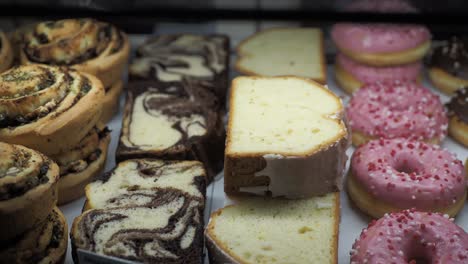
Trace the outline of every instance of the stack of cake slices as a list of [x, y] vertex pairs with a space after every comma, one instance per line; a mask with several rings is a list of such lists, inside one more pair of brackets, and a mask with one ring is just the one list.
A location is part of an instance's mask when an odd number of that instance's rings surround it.
[[232, 82], [230, 102], [230, 109], [225, 156], [225, 192], [235, 203], [213, 213], [205, 231], [206, 243], [211, 263], [311, 263], [337, 263], [338, 228], [339, 222], [339, 192], [346, 159], [345, 151], [348, 145], [347, 132], [343, 119], [343, 107], [340, 99], [326, 88], [312, 80], [296, 77], [238, 77]]
[[137, 49], [137, 56], [129, 67], [130, 80], [127, 92], [121, 135], [116, 155], [118, 161], [134, 158], [154, 158], [172, 160], [199, 160], [205, 165], [209, 181], [222, 170], [225, 135], [225, 131], [222, 119], [225, 113], [224, 108], [228, 81], [229, 41], [227, 37], [222, 35], [197, 35], [184, 34], [180, 35], [162, 35], [149, 39]]

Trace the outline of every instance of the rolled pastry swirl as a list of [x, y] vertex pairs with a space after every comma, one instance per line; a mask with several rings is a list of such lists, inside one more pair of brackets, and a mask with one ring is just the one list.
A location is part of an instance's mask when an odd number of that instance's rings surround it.
[[55, 163], [45, 156], [38, 152], [19, 145], [13, 145], [0, 142], [0, 244], [17, 236], [41, 222], [44, 221], [51, 212], [57, 201], [57, 183], [59, 176], [59, 168]]
[[58, 204], [61, 205], [81, 197], [84, 193], [84, 187], [95, 177], [101, 174], [104, 168], [107, 156], [107, 152], [110, 139], [110, 131], [106, 128], [101, 129], [101, 128], [94, 127], [78, 145], [71, 149], [50, 157], [58, 164], [60, 169], [59, 192]]
[[104, 87], [108, 87], [120, 79], [125, 66], [128, 59], [130, 48], [128, 39], [126, 35], [111, 24], [90, 19], [65, 19], [65, 20], [42, 22], [31, 27], [23, 33], [21, 37], [22, 47], [20, 53], [20, 60], [22, 64], [37, 63], [64, 66], [68, 66], [74, 69], [94, 75], [100, 79], [103, 83]]
[[65, 217], [59, 209], [56, 206], [43, 223], [12, 241], [6, 245], [0, 245], [0, 258], [3, 263], [27, 263], [50, 264], [63, 263], [68, 243], [68, 229]]
[[4, 32], [0, 31], [0, 73], [6, 70], [11, 67], [12, 63], [13, 63], [14, 53], [11, 46], [10, 42]]
[[71, 149], [79, 143], [99, 120], [102, 110], [102, 101], [104, 97], [104, 90], [100, 81], [95, 77], [91, 75], [53, 66], [39, 65], [29, 65], [12, 68], [0, 75], [0, 126], [0, 141], [23, 145], [38, 150], [47, 155], [51, 155]]

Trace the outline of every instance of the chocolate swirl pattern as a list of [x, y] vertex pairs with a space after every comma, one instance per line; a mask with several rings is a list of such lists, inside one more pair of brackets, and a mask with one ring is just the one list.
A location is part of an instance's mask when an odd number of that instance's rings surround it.
[[127, 36], [112, 25], [104, 22], [100, 22], [92, 19], [67, 19], [63, 20], [43, 22], [29, 28], [21, 35], [22, 48], [20, 52], [20, 59], [22, 64], [36, 63], [63, 66], [69, 66], [74, 69], [92, 74], [100, 79], [105, 87], [108, 87], [120, 79], [129, 55], [129, 44]]
[[100, 81], [95, 77], [91, 75], [56, 67], [41, 65], [29, 65], [12, 68], [0, 75], [0, 141], [23, 145], [38, 150], [47, 155], [51, 155], [65, 151], [78, 144], [98, 121], [102, 110], [100, 103], [104, 95], [104, 90]]
[[62, 263], [66, 252], [68, 240], [68, 227], [64, 215], [56, 206], [54, 209], [44, 222], [38, 227], [23, 234], [18, 238], [4, 246], [0, 245], [0, 258], [3, 263], [28, 263], [51, 264]]
[[13, 57], [14, 59], [12, 47], [9, 40], [4, 32], [0, 31], [0, 73], [10, 68], [13, 62]]
[[[170, 159], [179, 159], [200, 160], [206, 164], [209, 177], [212, 177], [221, 170], [225, 134], [221, 115], [216, 111], [218, 103], [217, 98], [207, 89], [201, 88], [206, 82], [186, 79], [179, 83], [160, 83], [156, 84], [140, 82], [134, 84], [128, 92], [123, 121], [122, 131], [117, 152], [117, 159], [122, 160], [130, 158], [147, 157]], [[156, 130], [146, 129], [149, 123], [153, 124]]]
[[0, 242], [9, 240], [39, 223], [43, 221], [52, 210], [57, 200], [57, 183], [59, 176], [59, 170], [57, 165], [45, 156], [33, 150], [17, 145], [12, 145], [0, 142], [0, 234]]
[[220, 35], [215, 35], [203, 36], [186, 34], [184, 35], [164, 35], [150, 39], [137, 49], [137, 57], [130, 66], [130, 78], [134, 80], [156, 80], [162, 82], [180, 82], [186, 79], [191, 79], [209, 81], [205, 83], [207, 88], [211, 90], [224, 102], [228, 82], [227, 69], [229, 62], [229, 42], [227, 37]]
[[[203, 236], [203, 215], [206, 183], [203, 167], [199, 162], [175, 162], [155, 160], [130, 160], [120, 163], [114, 170], [87, 186], [86, 190], [88, 202], [85, 209], [89, 209], [74, 221], [72, 232], [73, 249], [80, 248], [93, 251], [102, 254], [149, 263], [200, 263], [202, 259]], [[128, 186], [130, 177], [135, 185]]]

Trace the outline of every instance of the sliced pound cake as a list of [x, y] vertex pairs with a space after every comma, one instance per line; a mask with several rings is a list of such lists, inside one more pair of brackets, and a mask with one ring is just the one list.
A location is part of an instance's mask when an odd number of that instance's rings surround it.
[[338, 234], [339, 226], [339, 193], [332, 193], [325, 196], [299, 200], [277, 199], [261, 197], [245, 197], [240, 199], [238, 204], [225, 207], [212, 214], [205, 233], [206, 243], [211, 264], [224, 263], [250, 263], [267, 264], [282, 263], [318, 263], [322, 264], [331, 263], [337, 263]]
[[249, 193], [272, 196], [283, 196], [289, 198], [300, 198], [326, 194], [339, 190], [346, 160], [347, 130], [343, 120], [343, 107], [340, 99], [326, 88], [313, 81], [297, 77], [239, 77], [233, 80], [230, 101], [230, 110], [225, 157], [225, 190], [227, 194]]
[[205, 195], [206, 191], [205, 172], [201, 163], [197, 161], [165, 161], [146, 159], [123, 161], [112, 171], [86, 187], [87, 202], [84, 208], [85, 212], [75, 219], [71, 232], [72, 246], [75, 261], [77, 259], [76, 252], [78, 248], [102, 254], [145, 263], [201, 263], [203, 250], [203, 238]]
[[273, 28], [258, 33], [248, 38], [239, 44], [237, 51], [239, 58], [235, 64], [236, 70], [244, 74], [250, 75], [271, 76], [279, 76], [292, 75], [309, 78], [324, 84], [326, 83], [326, 65], [324, 55], [323, 34], [321, 30], [316, 28]]

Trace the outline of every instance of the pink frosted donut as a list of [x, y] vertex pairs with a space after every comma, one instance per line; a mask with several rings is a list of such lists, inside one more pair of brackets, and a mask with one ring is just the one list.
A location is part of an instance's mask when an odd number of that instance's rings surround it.
[[353, 133], [352, 137], [354, 145], [360, 145], [371, 139], [383, 137], [384, 138], [393, 138], [402, 137], [417, 140], [421, 140], [433, 143], [439, 143], [447, 134], [448, 120], [444, 107], [437, 96], [424, 87], [413, 82], [396, 82], [386, 82], [370, 83], [366, 84], [360, 89], [353, 94], [349, 104], [346, 108], [346, 114]]
[[468, 234], [445, 215], [434, 213], [419, 212], [414, 210], [406, 210], [402, 212], [387, 214], [382, 218], [376, 221], [371, 222], [368, 227], [363, 230], [359, 238], [354, 244], [350, 253], [351, 257], [351, 264], [360, 264], [364, 263], [373, 264], [393, 264], [416, 263], [416, 260], [425, 260], [424, 263], [445, 264], [464, 264], [468, 263]]
[[[462, 161], [457, 159], [455, 155], [446, 150], [440, 149], [438, 145], [427, 144], [423, 142], [399, 138], [395, 139], [380, 139], [371, 141], [359, 147], [352, 155], [350, 176], [362, 191], [358, 194], [355, 192], [350, 194], [353, 201], [357, 201], [358, 207], [364, 206], [358, 202], [363, 197], [353, 197], [364, 192], [374, 200], [387, 205], [395, 211], [403, 209], [414, 208], [425, 211], [437, 211], [455, 215], [462, 207], [466, 198], [466, 182], [464, 174], [464, 167]], [[378, 208], [364, 208], [363, 211], [376, 211], [383, 207]], [[383, 216], [384, 212], [376, 215]]]
[[409, 81], [416, 81], [420, 75], [422, 67], [422, 63], [420, 61], [413, 63], [398, 66], [380, 67], [374, 67], [359, 63], [352, 60], [340, 53], [336, 56], [336, 63], [344, 70], [349, 73], [353, 76], [359, 81], [363, 83], [370, 83], [380, 81], [390, 81], [394, 80]]
[[331, 35], [334, 42], [340, 50], [346, 50], [357, 53], [384, 53], [399, 52], [415, 48], [430, 40], [431, 36], [430, 32], [426, 27], [418, 25], [375, 24], [366, 24], [340, 23], [334, 25], [331, 31]]

